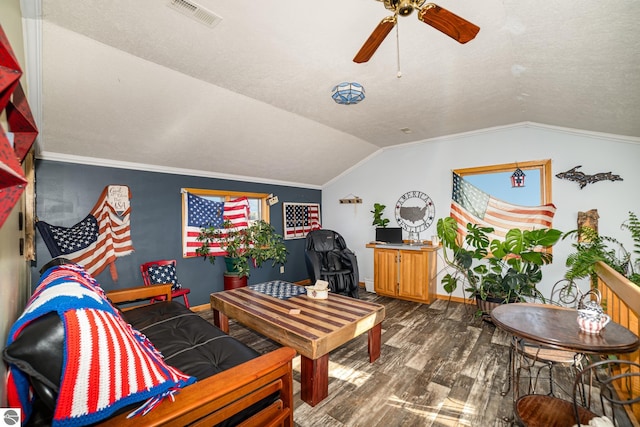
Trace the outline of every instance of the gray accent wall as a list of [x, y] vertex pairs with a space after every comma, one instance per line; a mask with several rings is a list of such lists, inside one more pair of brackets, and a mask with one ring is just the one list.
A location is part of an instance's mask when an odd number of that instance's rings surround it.
[[[224, 261], [219, 257], [213, 265], [201, 258], [183, 258], [181, 231], [182, 217], [180, 188], [196, 188], [265, 193], [272, 193], [278, 196], [280, 202], [270, 207], [271, 223], [279, 234], [283, 234], [282, 202], [298, 202], [321, 203], [321, 190], [270, 184], [190, 176], [39, 160], [36, 164], [36, 214], [39, 219], [53, 225], [69, 227], [84, 219], [94, 206], [103, 189], [108, 185], [128, 185], [131, 192], [131, 236], [135, 250], [133, 254], [118, 258], [116, 262], [118, 281], [113, 281], [107, 268], [96, 277], [103, 288], [109, 290], [143, 285], [139, 267], [144, 262], [163, 259], [176, 259], [178, 276], [184, 287], [190, 288], [189, 301], [191, 305], [208, 304], [210, 293], [223, 289]], [[296, 282], [308, 278], [304, 258], [304, 238], [284, 241], [289, 253], [284, 274], [280, 273], [279, 266], [272, 267], [269, 261], [259, 269], [253, 269], [248, 280], [249, 284], [278, 279]], [[36, 261], [32, 266], [32, 284], [34, 290], [39, 278], [39, 269], [52, 259], [40, 235], [36, 233]]]

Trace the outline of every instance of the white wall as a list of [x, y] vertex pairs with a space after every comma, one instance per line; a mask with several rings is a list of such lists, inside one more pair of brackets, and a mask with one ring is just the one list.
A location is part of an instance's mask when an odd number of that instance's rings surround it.
[[[334, 229], [344, 236], [350, 248], [357, 253], [360, 272], [360, 281], [373, 280], [373, 252], [364, 245], [375, 238], [371, 211], [375, 202], [387, 205], [385, 216], [391, 219], [390, 226], [396, 226], [393, 209], [398, 198], [407, 191], [418, 190], [427, 193], [435, 203], [436, 221], [424, 232], [420, 233], [420, 239], [428, 239], [434, 234], [437, 218], [448, 216], [451, 197], [451, 173], [453, 169], [532, 160], [552, 159], [552, 199], [557, 208], [553, 226], [563, 231], [575, 230], [578, 212], [596, 208], [600, 216], [599, 228], [601, 234], [619, 238], [628, 250], [632, 249], [631, 240], [627, 233], [619, 229], [631, 210], [640, 216], [640, 199], [637, 192], [640, 187], [640, 139], [588, 133], [527, 123], [481, 131], [382, 150], [366, 161], [326, 185], [322, 193], [322, 214], [323, 228]], [[539, 289], [546, 295], [553, 284], [564, 275], [566, 258], [571, 249], [572, 240], [563, 240], [554, 249], [555, 262], [543, 269], [543, 281]], [[565, 171], [582, 164], [581, 171], [587, 174], [610, 171], [621, 176], [623, 181], [601, 181], [580, 189], [577, 183], [556, 178], [555, 174]], [[338, 200], [352, 194], [362, 198], [363, 204], [339, 204]], [[440, 284], [438, 278], [438, 294], [446, 295]], [[439, 259], [438, 272], [444, 267]], [[455, 295], [463, 296], [459, 289]]]

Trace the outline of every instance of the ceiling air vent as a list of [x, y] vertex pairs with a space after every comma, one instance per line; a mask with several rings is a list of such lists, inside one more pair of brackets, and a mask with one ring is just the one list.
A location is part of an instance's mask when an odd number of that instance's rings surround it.
[[221, 17], [193, 2], [184, 0], [170, 0], [168, 6], [177, 11], [196, 20], [201, 23], [210, 27], [215, 27], [222, 19]]

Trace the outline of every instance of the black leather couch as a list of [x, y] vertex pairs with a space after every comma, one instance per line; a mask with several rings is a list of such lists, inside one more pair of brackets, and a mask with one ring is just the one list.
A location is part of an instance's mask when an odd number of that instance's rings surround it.
[[258, 353], [210, 324], [198, 314], [188, 309], [182, 304], [175, 301], [155, 303], [133, 310], [123, 312], [124, 319], [146, 336], [163, 355], [165, 362], [179, 369], [186, 374], [201, 380], [248, 361], [258, 356]]
[[[121, 425], [161, 424], [170, 423], [184, 425], [197, 421], [212, 425], [232, 426], [250, 418], [249, 424], [259, 424], [259, 420], [276, 420], [276, 425], [292, 425], [292, 373], [291, 360], [296, 354], [292, 349], [282, 348], [263, 356], [226, 334], [178, 302], [170, 301], [170, 285], [160, 285], [120, 290], [108, 295], [115, 302], [166, 295], [169, 300], [121, 312], [125, 320], [145, 335], [163, 355], [166, 363], [197, 379], [196, 383], [181, 389], [173, 402], [167, 399], [142, 418], [126, 419], [126, 411], [112, 417], [106, 424]], [[3, 356], [6, 361], [17, 366], [28, 374], [37, 396], [33, 414], [28, 425], [50, 425], [58, 391], [63, 362], [63, 326], [58, 314], [54, 313], [30, 323], [15, 341], [4, 350]]]

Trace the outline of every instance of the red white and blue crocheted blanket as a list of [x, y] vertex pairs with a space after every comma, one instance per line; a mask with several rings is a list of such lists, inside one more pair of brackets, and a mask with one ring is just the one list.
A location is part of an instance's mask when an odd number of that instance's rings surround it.
[[[13, 326], [8, 339], [9, 345], [30, 322], [50, 312], [57, 312], [64, 325], [65, 334], [64, 359], [59, 391], [52, 426], [78, 426], [95, 423], [109, 417], [120, 409], [137, 402], [143, 404], [129, 416], [146, 414], [165, 397], [172, 396], [179, 388], [195, 382], [195, 378], [186, 375], [165, 363], [161, 355], [146, 337], [126, 323], [118, 311], [110, 303], [98, 283], [79, 265], [68, 264], [51, 268], [44, 274], [40, 284], [30, 299], [22, 315]], [[9, 406], [22, 408], [23, 414], [29, 417], [33, 394], [26, 374], [10, 364], [7, 390]]]

